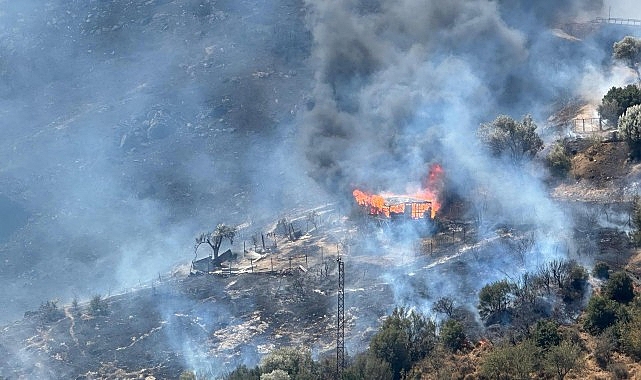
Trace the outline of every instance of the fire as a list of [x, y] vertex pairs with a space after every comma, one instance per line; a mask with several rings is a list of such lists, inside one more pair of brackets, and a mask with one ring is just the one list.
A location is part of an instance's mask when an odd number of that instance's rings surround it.
[[439, 194], [443, 186], [443, 181], [444, 171], [440, 165], [436, 164], [431, 167], [423, 184], [423, 188], [417, 192], [412, 194], [395, 194], [391, 193], [371, 194], [358, 189], [353, 190], [353, 195], [356, 202], [359, 206], [368, 208], [369, 215], [380, 215], [389, 218], [393, 215], [409, 214], [412, 219], [421, 219], [428, 215], [433, 219], [440, 208]]

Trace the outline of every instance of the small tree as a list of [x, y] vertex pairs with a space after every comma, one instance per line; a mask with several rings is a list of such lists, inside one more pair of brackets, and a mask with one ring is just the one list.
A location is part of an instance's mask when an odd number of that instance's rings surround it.
[[414, 311], [408, 312], [403, 308], [396, 308], [390, 317], [386, 318], [378, 332], [373, 337], [370, 343], [370, 351], [377, 357], [386, 361], [391, 367], [394, 379], [399, 380], [403, 372], [407, 372], [415, 362], [424, 358], [431, 352], [436, 343], [436, 326], [433, 321], [427, 319]]
[[553, 346], [557, 346], [561, 341], [561, 336], [558, 331], [558, 326], [555, 322], [551, 321], [539, 320], [536, 325], [533, 336], [534, 341], [537, 346], [545, 350], [546, 350]]
[[630, 278], [626, 273], [619, 271], [610, 276], [603, 289], [603, 296], [620, 303], [628, 303], [634, 299], [634, 292], [632, 280]]
[[236, 228], [228, 226], [224, 224], [219, 224], [213, 232], [209, 233], [202, 233], [198, 238], [197, 236], [194, 251], [196, 252], [199, 246], [204, 243], [208, 244], [212, 248], [214, 259], [218, 258], [220, 247], [224, 239], [228, 239], [231, 245], [236, 233]]
[[546, 159], [547, 165], [553, 175], [561, 178], [565, 177], [571, 168], [571, 160], [563, 144], [558, 142], [553, 145]]
[[100, 316], [107, 315], [109, 311], [108, 310], [108, 305], [107, 301], [102, 299], [101, 295], [95, 295], [90, 301], [89, 305], [88, 314], [95, 316]]
[[543, 141], [536, 132], [537, 127], [530, 115], [526, 115], [520, 123], [508, 116], [504, 115], [500, 115], [495, 120], [488, 124], [482, 124], [479, 130], [479, 136], [495, 156], [506, 156], [516, 163], [520, 162], [525, 158], [533, 158], [543, 147]]
[[460, 350], [464, 348], [467, 340], [462, 323], [453, 319], [449, 319], [441, 326], [439, 336], [444, 346], [452, 351], [456, 351]]
[[481, 365], [481, 374], [487, 378], [492, 379], [531, 379], [531, 374], [535, 368], [538, 351], [532, 342], [527, 340], [515, 346], [507, 346], [495, 348], [494, 350], [485, 356], [485, 359]]
[[629, 85], [624, 87], [612, 87], [602, 99], [602, 103], [599, 105], [598, 110], [601, 117], [607, 120], [609, 124], [616, 126], [621, 115], [631, 106], [641, 104], [641, 89], [635, 85]]
[[623, 115], [620, 116], [618, 123], [619, 127], [619, 131], [626, 142], [630, 150], [630, 155], [632, 159], [637, 160], [641, 158], [641, 105], [635, 105], [628, 108]]
[[594, 267], [592, 272], [594, 277], [601, 279], [608, 279], [609, 277], [609, 265], [603, 262], [597, 262], [594, 266]]
[[551, 347], [546, 353], [544, 361], [549, 372], [555, 375], [558, 380], [563, 380], [570, 371], [574, 369], [579, 369], [581, 366], [581, 351], [579, 347], [567, 341], [563, 341], [557, 346]]
[[506, 311], [509, 305], [512, 286], [507, 280], [500, 280], [502, 281], [497, 281], [484, 286], [479, 293], [479, 303], [478, 307], [480, 316], [485, 319], [496, 313]]
[[433, 310], [438, 313], [442, 313], [446, 315], [448, 318], [452, 318], [454, 311], [454, 301], [449, 297], [442, 297], [436, 301], [433, 306]]
[[620, 312], [621, 312], [619, 306], [615, 301], [596, 295], [591, 297], [586, 308], [583, 324], [584, 329], [594, 335], [598, 334], [607, 328], [613, 325], [618, 321]]
[[614, 43], [613, 50], [613, 58], [622, 62], [629, 67], [635, 70], [638, 78], [639, 76], [639, 64], [641, 61], [641, 39], [630, 36], [626, 36], [621, 40]]
[[[316, 366], [312, 358], [309, 350], [298, 348], [288, 347], [275, 350], [268, 354], [261, 362], [260, 368], [263, 374], [267, 374], [272, 373], [276, 370], [281, 370], [294, 379], [313, 379], [316, 371]], [[274, 376], [282, 376], [280, 373]]]

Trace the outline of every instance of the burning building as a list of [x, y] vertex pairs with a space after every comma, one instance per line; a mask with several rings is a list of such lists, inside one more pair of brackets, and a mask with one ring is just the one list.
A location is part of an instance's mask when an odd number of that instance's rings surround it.
[[366, 210], [369, 215], [393, 219], [397, 218], [414, 219], [434, 219], [440, 207], [439, 195], [443, 186], [443, 170], [440, 166], [435, 164], [430, 169], [429, 175], [423, 184], [423, 188], [415, 193], [402, 195], [390, 193], [373, 194], [357, 189], [352, 192], [355, 200], [358, 205]]

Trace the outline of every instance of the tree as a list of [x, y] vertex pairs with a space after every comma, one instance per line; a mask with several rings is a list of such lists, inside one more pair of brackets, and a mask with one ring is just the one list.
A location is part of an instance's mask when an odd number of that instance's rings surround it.
[[547, 367], [548, 371], [554, 374], [558, 380], [563, 380], [565, 377], [571, 370], [580, 368], [581, 364], [581, 351], [578, 346], [567, 341], [563, 341], [559, 345], [551, 347], [546, 353], [545, 356], [544, 361]]
[[632, 208], [630, 214], [630, 219], [633, 229], [631, 233], [632, 242], [638, 247], [641, 243], [641, 198], [637, 195], [635, 195], [632, 204]]
[[626, 36], [621, 40], [614, 43], [613, 50], [613, 58], [622, 62], [629, 67], [635, 70], [637, 77], [640, 77], [639, 68], [639, 64], [641, 61], [641, 39], [638, 39], [631, 36]]
[[526, 340], [515, 346], [510, 346], [498, 347], [488, 354], [481, 365], [481, 374], [486, 377], [492, 379], [530, 379], [535, 367], [538, 351], [532, 342]]
[[208, 244], [212, 249], [214, 255], [214, 259], [217, 259], [218, 257], [220, 247], [224, 239], [228, 239], [231, 245], [236, 233], [236, 228], [228, 226], [224, 224], [218, 224], [216, 228], [213, 232], [209, 233], [202, 233], [198, 238], [197, 236], [194, 251], [196, 252], [199, 246], [204, 243]]
[[625, 272], [620, 271], [611, 275], [605, 285], [603, 291], [603, 296], [620, 303], [628, 303], [634, 299], [634, 292], [632, 280], [630, 278]]
[[375, 356], [368, 351], [357, 355], [353, 363], [344, 371], [344, 380], [387, 380], [392, 378], [392, 370], [389, 363], [382, 359]]
[[433, 306], [433, 310], [438, 313], [442, 313], [446, 315], [448, 318], [452, 318], [454, 311], [454, 301], [449, 297], [442, 297], [436, 301]]
[[483, 319], [487, 319], [493, 314], [506, 311], [509, 305], [510, 297], [512, 286], [507, 280], [500, 280], [502, 281], [497, 281], [484, 286], [479, 293], [479, 306], [478, 304], [479, 313]]
[[553, 145], [546, 159], [547, 165], [553, 175], [561, 178], [565, 177], [571, 168], [571, 161], [570, 157], [567, 153], [565, 148], [562, 143], [558, 142]]
[[641, 105], [638, 104], [627, 108], [624, 114], [619, 117], [618, 126], [619, 124], [619, 131], [621, 135], [625, 140], [630, 150], [630, 157], [635, 160], [641, 159]]
[[436, 343], [436, 326], [433, 321], [427, 319], [414, 311], [409, 312], [403, 308], [396, 308], [390, 316], [386, 318], [378, 332], [373, 337], [370, 343], [370, 351], [377, 357], [386, 361], [390, 366], [395, 380], [400, 379], [403, 372], [407, 372], [415, 362], [424, 358], [432, 351]]
[[[268, 374], [272, 373], [276, 370], [281, 370], [288, 374], [290, 378], [299, 380], [316, 378], [316, 366], [312, 358], [309, 350], [299, 348], [288, 347], [271, 351], [261, 362], [260, 366], [262, 374]], [[280, 374], [274, 376], [280, 376]], [[276, 380], [278, 377], [274, 377]]]
[[508, 116], [504, 115], [500, 115], [495, 120], [488, 124], [482, 124], [479, 130], [479, 137], [488, 147], [495, 156], [507, 156], [516, 163], [520, 162], [525, 158], [533, 158], [543, 147], [543, 142], [536, 132], [537, 127], [530, 115], [526, 115], [520, 123]]
[[618, 321], [620, 312], [621, 312], [619, 306], [615, 301], [596, 295], [591, 297], [586, 308], [583, 324], [584, 329], [594, 335], [598, 334], [610, 326], [614, 325]]
[[539, 320], [536, 325], [533, 336], [534, 341], [537, 347], [546, 350], [553, 346], [557, 346], [561, 341], [561, 336], [558, 331], [558, 326], [554, 321]]
[[445, 347], [453, 351], [457, 351], [464, 348], [467, 340], [462, 323], [453, 319], [449, 319], [441, 326], [439, 336]]
[[641, 104], [641, 89], [635, 85], [629, 85], [625, 87], [612, 87], [604, 96], [601, 103], [598, 108], [599, 114], [612, 125], [616, 126], [619, 120], [619, 117], [630, 107], [636, 105]]

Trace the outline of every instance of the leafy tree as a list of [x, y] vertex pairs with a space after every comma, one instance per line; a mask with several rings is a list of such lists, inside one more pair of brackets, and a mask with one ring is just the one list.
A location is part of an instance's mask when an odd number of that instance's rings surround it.
[[538, 351], [532, 342], [527, 340], [515, 346], [507, 346], [495, 348], [493, 351], [486, 355], [485, 359], [481, 365], [481, 374], [487, 378], [503, 380], [512, 379], [531, 379], [531, 374], [535, 368]]
[[635, 105], [641, 104], [641, 89], [635, 85], [629, 85], [625, 87], [613, 87], [603, 96], [601, 104], [598, 108], [598, 111], [602, 118], [606, 119], [610, 124], [616, 126], [621, 115], [623, 115], [628, 108]]
[[597, 365], [601, 368], [605, 369], [611, 363], [612, 355], [613, 351], [617, 348], [618, 344], [618, 339], [617, 335], [615, 331], [615, 326], [613, 326], [604, 330], [600, 335], [596, 337], [596, 343], [594, 351], [594, 355]]
[[507, 115], [500, 115], [495, 120], [488, 124], [482, 124], [479, 130], [479, 136], [495, 156], [506, 156], [517, 163], [521, 161], [525, 158], [533, 158], [543, 147], [543, 142], [536, 132], [537, 127], [531, 116], [526, 115], [520, 123]]
[[224, 224], [219, 224], [213, 232], [209, 233], [202, 233], [198, 238], [197, 236], [194, 251], [196, 252], [199, 246], [205, 243], [209, 245], [212, 249], [215, 259], [217, 259], [219, 254], [220, 247], [224, 239], [228, 239], [231, 245], [236, 233], [236, 228], [228, 226]]
[[395, 380], [400, 379], [403, 372], [407, 372], [415, 362], [424, 358], [432, 351], [436, 342], [436, 326], [433, 321], [427, 319], [414, 311], [408, 312], [403, 308], [395, 308], [391, 316], [387, 317], [378, 332], [373, 337], [370, 343], [370, 351], [377, 357], [386, 361], [390, 366]]
[[309, 379], [314, 379], [316, 375], [316, 366], [312, 358], [309, 350], [290, 347], [277, 349], [271, 352], [261, 361], [260, 367], [263, 374], [269, 374], [276, 370], [282, 370], [292, 378], [298, 380]]
[[600, 279], [608, 279], [609, 277], [609, 265], [603, 262], [597, 262], [594, 267], [593, 270], [593, 276]]
[[630, 150], [630, 154], [631, 158], [636, 160], [641, 159], [641, 105], [637, 104], [628, 108], [619, 118], [618, 124], [620, 133], [625, 140]]
[[562, 338], [558, 331], [558, 326], [556, 322], [545, 320], [538, 320], [533, 335], [534, 342], [536, 346], [542, 349], [546, 350], [553, 346], [557, 346], [561, 342]]
[[635, 195], [632, 204], [632, 209], [630, 214], [630, 218], [633, 229], [631, 233], [631, 238], [634, 244], [638, 247], [641, 243], [641, 198], [637, 195]]
[[635, 70], [639, 78], [639, 65], [641, 62], [641, 39], [630, 36], [626, 36], [621, 40], [614, 43], [613, 50], [613, 58], [617, 60], [621, 61], [629, 67]]
[[547, 156], [546, 161], [548, 167], [552, 173], [554, 175], [561, 178], [565, 177], [571, 168], [571, 159], [562, 143], [558, 142], [553, 145], [553, 146]]
[[343, 380], [387, 380], [392, 378], [392, 370], [389, 363], [384, 360], [373, 355], [369, 352], [362, 353], [356, 356], [354, 362], [345, 369]]
[[637, 360], [641, 360], [641, 311], [637, 306], [630, 314], [630, 320], [623, 323], [619, 329], [621, 345], [624, 352]]
[[583, 327], [589, 332], [594, 335], [600, 333], [607, 328], [615, 324], [618, 320], [621, 312], [619, 306], [616, 302], [598, 295], [595, 295], [591, 297], [586, 308], [585, 317], [583, 323]]
[[633, 283], [629, 276], [624, 272], [619, 271], [610, 276], [603, 289], [603, 296], [609, 299], [622, 303], [628, 303], [633, 300], [634, 294]]
[[485, 319], [496, 313], [502, 312], [507, 310], [509, 305], [512, 286], [507, 280], [500, 280], [502, 281], [497, 281], [484, 286], [480, 291], [479, 296], [479, 303], [478, 307], [480, 316]]
[[544, 360], [548, 371], [555, 375], [558, 380], [563, 380], [570, 371], [574, 369], [579, 369], [581, 366], [581, 349], [576, 345], [566, 341], [562, 341], [559, 345], [550, 347], [550, 349], [546, 352]]
[[444, 346], [449, 349], [453, 351], [460, 350], [464, 348], [467, 340], [462, 323], [453, 319], [449, 319], [441, 326], [439, 336]]

